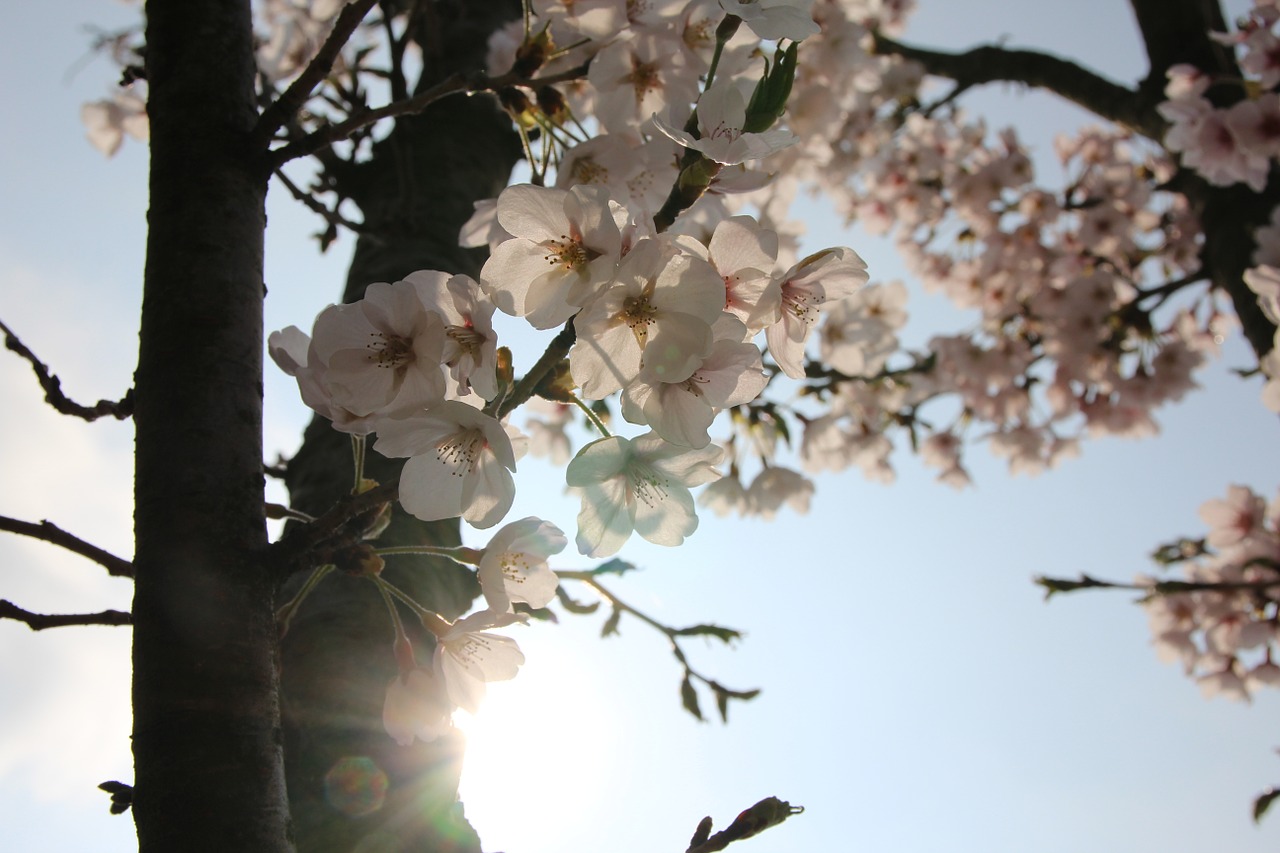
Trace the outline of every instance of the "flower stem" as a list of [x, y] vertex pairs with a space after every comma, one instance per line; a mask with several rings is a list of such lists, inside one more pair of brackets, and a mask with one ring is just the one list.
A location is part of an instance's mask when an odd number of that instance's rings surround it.
[[600, 419], [585, 402], [575, 395], [570, 395], [571, 400], [585, 415], [592, 424], [601, 434], [605, 438], [611, 437], [611, 433]]
[[336, 567], [332, 564], [323, 564], [313, 570], [296, 594], [276, 611], [276, 618], [281, 636], [287, 633], [292, 619], [302, 603], [314, 588]]
[[353, 493], [360, 493], [364, 480], [365, 458], [365, 447], [366, 441], [364, 435], [351, 434], [351, 438], [354, 466], [354, 482]]
[[419, 555], [442, 556], [472, 564], [478, 564], [484, 551], [463, 546], [450, 547], [439, 546], [413, 545], [411, 546], [395, 546], [375, 549], [375, 553], [380, 556], [397, 555]]

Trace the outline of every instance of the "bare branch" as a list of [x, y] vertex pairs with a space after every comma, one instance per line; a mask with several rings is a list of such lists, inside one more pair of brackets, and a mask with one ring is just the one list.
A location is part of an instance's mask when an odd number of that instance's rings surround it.
[[335, 21], [333, 30], [310, 63], [278, 99], [262, 113], [252, 133], [254, 147], [266, 148], [277, 131], [294, 117], [306, 103], [315, 88], [329, 73], [341, 50], [377, 0], [354, 0], [344, 8]]
[[85, 557], [105, 567], [112, 576], [132, 578], [135, 574], [132, 563], [78, 538], [46, 520], [37, 524], [0, 516], [0, 530], [14, 533], [46, 541]]
[[1127, 88], [1077, 64], [1046, 53], [1023, 50], [1010, 50], [991, 45], [975, 48], [963, 53], [952, 53], [929, 50], [900, 43], [877, 33], [874, 37], [876, 53], [894, 54], [921, 64], [929, 74], [950, 79], [965, 88], [992, 82], [1013, 82], [1046, 89], [1102, 117], [1158, 141], [1162, 138], [1166, 122], [1154, 111], [1154, 103], [1146, 103], [1135, 90]]
[[276, 169], [275, 175], [295, 199], [299, 201], [326, 220], [334, 231], [339, 227], [343, 227], [355, 234], [364, 236], [373, 242], [380, 244], [384, 241], [377, 235], [371, 232], [361, 223], [354, 222], [341, 215], [336, 208], [331, 209], [321, 202], [311, 193], [299, 187], [286, 175], [282, 169]]
[[30, 362], [41, 386], [45, 392], [45, 399], [53, 408], [61, 413], [78, 417], [90, 422], [107, 415], [123, 420], [129, 418], [133, 412], [133, 389], [129, 390], [120, 401], [99, 400], [94, 406], [88, 407], [76, 403], [65, 396], [60, 388], [61, 380], [50, 372], [48, 367], [36, 357], [4, 323], [0, 321], [0, 330], [5, 334], [5, 347]]
[[80, 614], [37, 614], [18, 607], [7, 600], [0, 600], [0, 619], [10, 619], [27, 624], [30, 629], [35, 631], [58, 627], [97, 625], [118, 626], [131, 624], [131, 614], [123, 611], [107, 610], [98, 613]]
[[414, 96], [359, 113], [337, 124], [323, 126], [302, 138], [269, 152], [269, 165], [273, 170], [294, 159], [315, 153], [383, 119], [420, 113], [440, 99], [453, 94], [492, 91], [514, 86], [536, 88], [582, 77], [587, 72], [584, 65], [543, 78], [529, 79], [513, 72], [492, 78], [481, 75], [453, 74]]

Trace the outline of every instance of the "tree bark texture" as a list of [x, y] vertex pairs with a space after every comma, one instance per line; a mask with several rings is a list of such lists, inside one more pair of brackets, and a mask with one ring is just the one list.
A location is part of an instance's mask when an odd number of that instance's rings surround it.
[[149, 228], [136, 388], [135, 567], [133, 679], [135, 780], [133, 807], [141, 851], [292, 851], [280, 732], [272, 583], [262, 563], [266, 538], [262, 467], [261, 402], [264, 203], [268, 173], [246, 139], [256, 120], [253, 43], [249, 0], [148, 0], [146, 29], [151, 149]]
[[[476, 852], [480, 841], [462, 814], [457, 794], [463, 747], [460, 737], [402, 747], [389, 737], [382, 725], [382, 705], [387, 685], [398, 673], [392, 654], [393, 631], [383, 601], [371, 583], [334, 572], [309, 597], [283, 640], [282, 677], [288, 778], [298, 849], [307, 853], [390, 851]], [[342, 299], [358, 300], [370, 282], [394, 282], [421, 268], [476, 275], [484, 254], [457, 247], [459, 229], [473, 213], [473, 200], [494, 197], [506, 184], [521, 150], [508, 119], [489, 96], [456, 96], [440, 101], [423, 114], [400, 119], [369, 160], [355, 165], [329, 161], [328, 170], [340, 192], [359, 204], [368, 236], [359, 239]], [[427, 69], [418, 85], [419, 91], [453, 71], [482, 69], [488, 33], [520, 12], [517, 3], [478, 4], [430, 2], [414, 38], [422, 45]], [[288, 467], [287, 481], [293, 506], [316, 515], [351, 490], [351, 442], [321, 418], [308, 427], [303, 445]], [[384, 577], [450, 619], [467, 612], [480, 591], [473, 572], [445, 559], [398, 556], [389, 558]], [[379, 544], [458, 544], [458, 521], [423, 523], [397, 509]], [[403, 610], [419, 664], [429, 666], [433, 647], [430, 635]], [[368, 453], [367, 475], [384, 483], [403, 463]], [[386, 785], [385, 798], [344, 797], [343, 783]]]

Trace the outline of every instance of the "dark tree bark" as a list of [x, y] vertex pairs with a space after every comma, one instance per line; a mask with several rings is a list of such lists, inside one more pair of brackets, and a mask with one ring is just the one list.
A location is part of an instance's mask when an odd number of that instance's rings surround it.
[[[283, 682], [288, 780], [298, 848], [307, 853], [346, 853], [350, 851], [479, 851], [479, 839], [462, 815], [457, 793], [462, 754], [460, 738], [401, 748], [383, 729], [381, 712], [386, 687], [397, 672], [391, 652], [393, 633], [383, 602], [371, 583], [333, 573], [311, 594], [283, 641]], [[472, 200], [495, 196], [506, 184], [521, 150], [508, 120], [489, 96], [455, 96], [437, 103], [422, 115], [400, 119], [367, 163], [328, 166], [339, 190], [360, 206], [368, 236], [359, 239], [342, 299], [356, 301], [372, 281], [395, 282], [414, 270], [431, 269], [476, 275], [484, 255], [457, 247], [459, 228], [473, 213]], [[419, 90], [454, 71], [480, 69], [489, 32], [520, 13], [515, 3], [468, 4], [428, 3], [415, 39], [423, 46], [426, 68]], [[294, 506], [311, 513], [321, 512], [352, 489], [350, 440], [319, 418], [308, 427], [303, 446], [288, 467], [287, 481]], [[445, 560], [422, 557], [392, 557], [383, 576], [450, 619], [467, 612], [479, 591], [473, 572]], [[363, 758], [361, 773], [385, 774], [388, 785], [385, 803], [364, 815], [358, 800], [346, 805], [334, 786], [351, 756]], [[425, 524], [397, 510], [391, 525], [378, 541], [385, 544], [458, 544], [457, 521]], [[383, 482], [397, 471], [401, 463], [369, 453], [368, 475]], [[430, 636], [407, 620], [419, 663], [429, 665], [433, 645]]]
[[279, 724], [273, 591], [263, 558], [267, 542], [261, 464], [261, 389], [264, 204], [267, 180], [263, 159], [247, 142], [256, 120], [250, 0], [149, 0], [146, 7], [151, 155], [149, 228], [136, 393], [135, 568], [133, 680], [135, 780], [133, 808], [142, 851], [291, 851]]

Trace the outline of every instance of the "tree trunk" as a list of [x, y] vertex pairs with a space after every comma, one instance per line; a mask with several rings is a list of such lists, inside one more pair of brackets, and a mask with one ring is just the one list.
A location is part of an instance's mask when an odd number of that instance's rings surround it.
[[[307, 853], [391, 851], [479, 852], [480, 841], [462, 814], [457, 795], [463, 745], [459, 737], [401, 747], [384, 731], [381, 714], [385, 690], [398, 669], [392, 656], [392, 628], [382, 600], [371, 583], [333, 573], [311, 594], [283, 641], [283, 690], [288, 778], [298, 849]], [[473, 212], [472, 200], [495, 196], [506, 183], [521, 150], [507, 118], [489, 97], [456, 96], [440, 102], [420, 116], [401, 119], [366, 163], [329, 167], [340, 191], [360, 205], [369, 235], [358, 240], [343, 299], [357, 300], [372, 281], [394, 282], [419, 269], [477, 274], [484, 255], [457, 247], [458, 231]], [[517, 4], [433, 3], [416, 40], [424, 46], [425, 72], [419, 90], [456, 69], [481, 69], [487, 36], [497, 25], [519, 13]], [[292, 505], [309, 513], [319, 513], [352, 489], [350, 441], [320, 418], [309, 426], [303, 446], [287, 468]], [[450, 619], [467, 612], [479, 592], [474, 573], [446, 559], [390, 557], [383, 576]], [[380, 544], [458, 544], [458, 521], [423, 523], [397, 510], [391, 526], [379, 539]], [[419, 663], [430, 665], [431, 637], [406, 618]], [[383, 481], [402, 464], [369, 453], [368, 476]], [[376, 792], [385, 783], [385, 798]]]
[[279, 724], [272, 586], [262, 560], [267, 542], [263, 503], [261, 382], [264, 206], [267, 172], [246, 139], [256, 119], [250, 0], [148, 0], [146, 33], [151, 151], [149, 230], [136, 387], [135, 566], [133, 681], [135, 781], [133, 806], [141, 851], [291, 851]]

